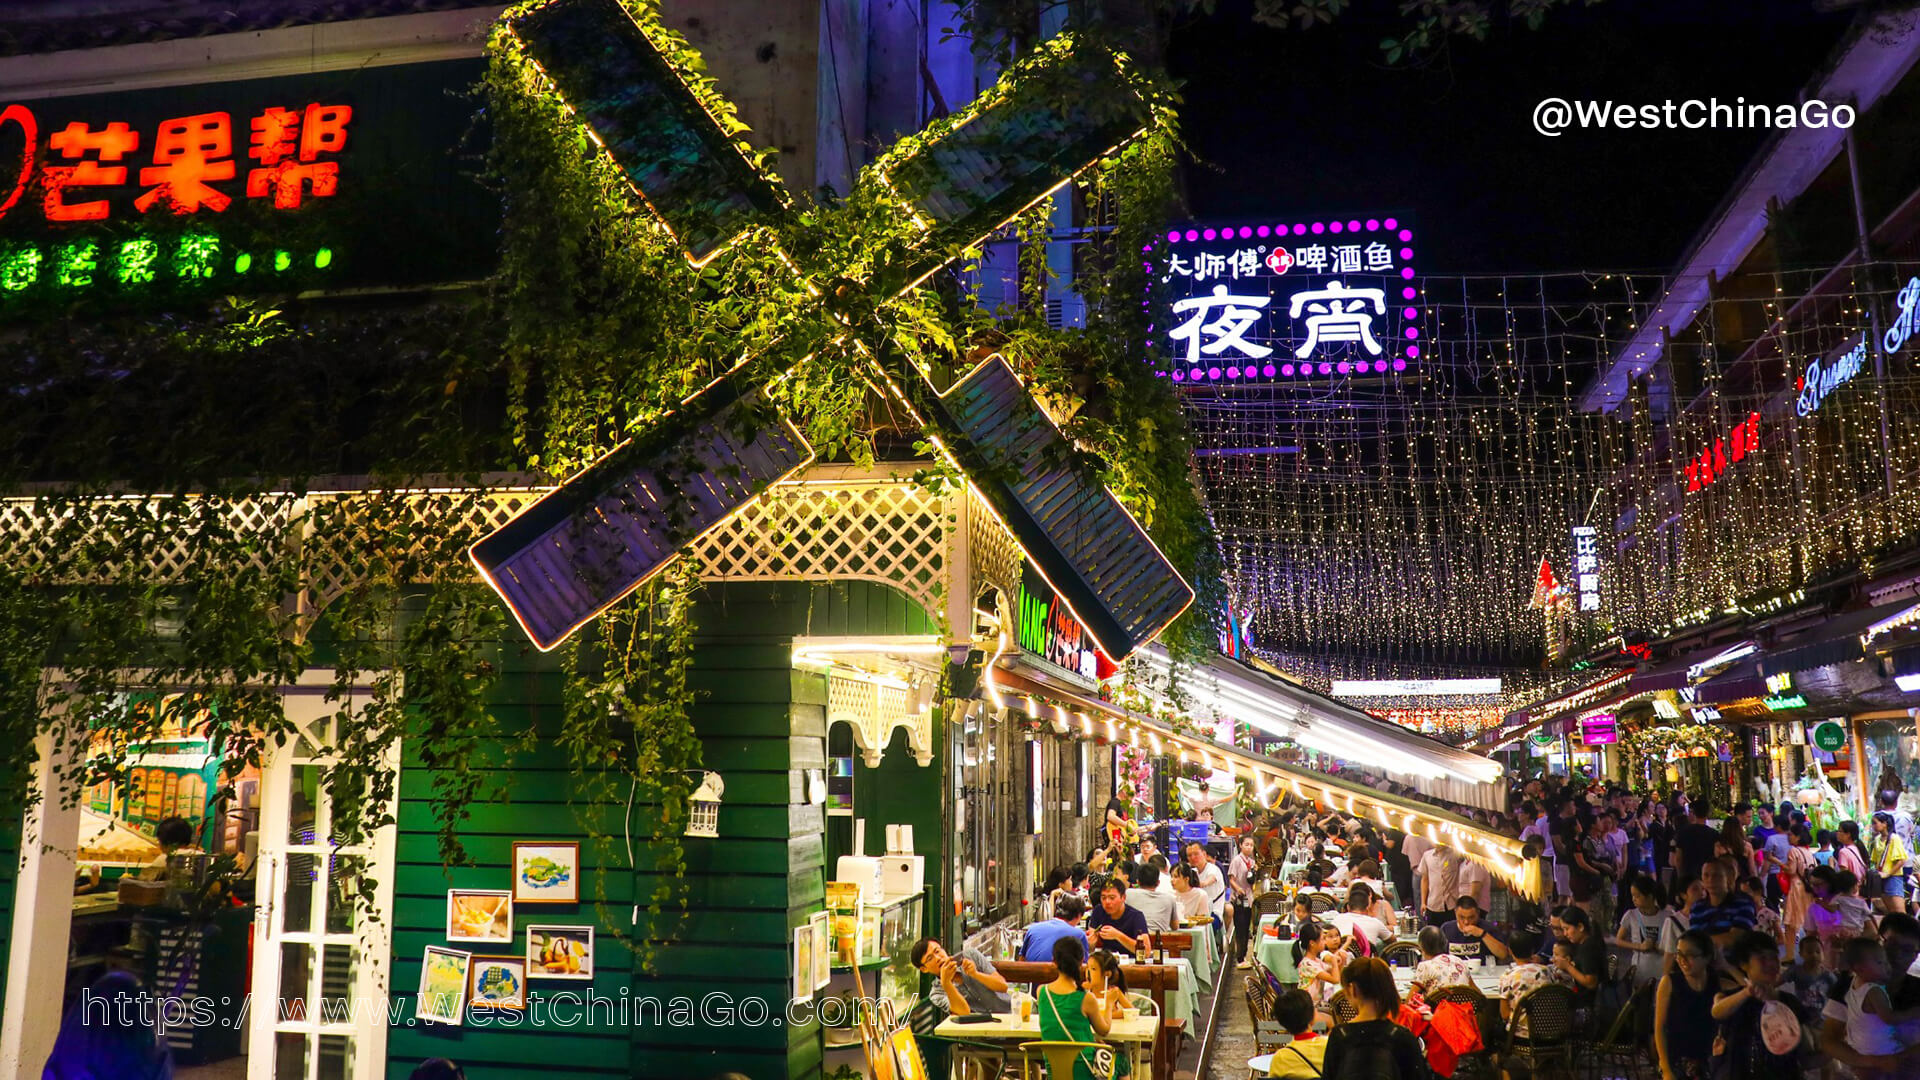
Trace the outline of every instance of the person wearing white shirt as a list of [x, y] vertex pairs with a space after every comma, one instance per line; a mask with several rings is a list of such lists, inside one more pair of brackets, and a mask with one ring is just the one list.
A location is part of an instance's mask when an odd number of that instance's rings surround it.
[[1178, 928], [1178, 903], [1169, 885], [1168, 893], [1158, 891], [1160, 876], [1159, 869], [1150, 862], [1139, 866], [1135, 883], [1125, 894], [1126, 904], [1140, 912], [1145, 919], [1149, 930], [1156, 933], [1169, 931]]
[[1186, 864], [1195, 871], [1198, 885], [1206, 893], [1210, 907], [1214, 915], [1223, 917], [1227, 888], [1224, 876], [1203, 845], [1197, 842], [1189, 842], [1185, 848]]
[[1450, 919], [1453, 906], [1460, 894], [1457, 887], [1459, 858], [1452, 850], [1444, 847], [1434, 847], [1426, 852], [1421, 861], [1421, 884], [1422, 888], [1421, 911], [1425, 922], [1431, 925], [1442, 925]]
[[1197, 874], [1191, 867], [1183, 863], [1173, 867], [1171, 875], [1178, 914], [1183, 925], [1210, 919], [1211, 911], [1206, 894], [1197, 884]]
[[1458, 865], [1455, 885], [1459, 895], [1470, 895], [1474, 897], [1481, 911], [1492, 911], [1492, 884], [1490, 874], [1484, 866], [1474, 859], [1462, 857]]

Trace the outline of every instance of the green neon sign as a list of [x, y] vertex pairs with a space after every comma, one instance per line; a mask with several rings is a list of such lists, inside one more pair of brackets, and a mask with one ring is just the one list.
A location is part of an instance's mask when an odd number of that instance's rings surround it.
[[63, 242], [0, 245], [0, 302], [32, 293], [81, 293], [110, 285], [127, 294], [158, 286], [196, 286], [222, 278], [246, 275], [256, 264], [256, 255], [277, 274], [330, 270], [336, 261], [336, 252], [328, 246], [307, 250], [227, 251], [217, 234], [196, 232], [170, 238], [138, 237], [122, 240], [79, 239]]
[[1780, 711], [1788, 709], [1801, 708], [1808, 705], [1803, 695], [1795, 694], [1788, 696], [1776, 696], [1763, 698], [1762, 703], [1771, 711]]

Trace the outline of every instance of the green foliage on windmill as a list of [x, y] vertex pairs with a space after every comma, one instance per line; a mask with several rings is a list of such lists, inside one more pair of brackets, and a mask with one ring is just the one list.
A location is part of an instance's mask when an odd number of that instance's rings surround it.
[[585, 153], [604, 182], [632, 192], [627, 218], [652, 221], [700, 272], [685, 298], [662, 289], [660, 304], [696, 327], [687, 355], [713, 377], [681, 400], [660, 400], [619, 431], [625, 440], [474, 549], [474, 560], [539, 647], [551, 648], [666, 566], [680, 549], [802, 468], [816, 453], [810, 439], [842, 437], [866, 391], [879, 392], [911, 416], [1002, 517], [1107, 652], [1118, 659], [1159, 632], [1192, 602], [1193, 591], [1014, 378], [996, 383], [1008, 407], [1037, 418], [1010, 441], [989, 412], [950, 409], [933, 381], [955, 365], [960, 348], [933, 320], [892, 314], [917, 287], [1086, 168], [1163, 121], [1162, 109], [1118, 55], [1062, 35], [1037, 48], [966, 109], [901, 142], [866, 170], [842, 206], [790, 210], [763, 165], [733, 140], [736, 122], [687, 51], [645, 13], [615, 0], [551, 0], [507, 13], [495, 55], [518, 58], [526, 86], [558, 105], [593, 144]]

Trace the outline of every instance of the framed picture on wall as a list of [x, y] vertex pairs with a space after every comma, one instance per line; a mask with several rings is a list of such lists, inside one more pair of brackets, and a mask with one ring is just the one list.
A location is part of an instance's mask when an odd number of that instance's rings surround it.
[[804, 924], [792, 930], [793, 950], [792, 995], [794, 1001], [806, 1002], [812, 1000], [814, 989], [814, 975], [812, 955], [813, 932], [810, 925]]
[[424, 952], [415, 1016], [424, 1023], [461, 1024], [467, 999], [471, 953], [427, 945]]
[[471, 962], [470, 1004], [474, 1007], [513, 1009], [524, 1009], [526, 1005], [527, 962], [520, 957], [474, 956]]
[[548, 904], [577, 903], [579, 899], [580, 861], [578, 844], [574, 842], [515, 842], [512, 846], [512, 899], [517, 903]]
[[511, 891], [473, 890], [448, 890], [447, 938], [450, 942], [507, 944], [513, 941], [513, 900]]
[[528, 926], [525, 959], [528, 978], [585, 981], [590, 981], [594, 974], [594, 928], [590, 926], [558, 925]]
[[821, 911], [810, 916], [808, 926], [810, 933], [810, 953], [812, 964], [814, 990], [823, 989], [831, 982], [831, 968], [833, 953], [831, 937], [832, 917], [829, 912]]

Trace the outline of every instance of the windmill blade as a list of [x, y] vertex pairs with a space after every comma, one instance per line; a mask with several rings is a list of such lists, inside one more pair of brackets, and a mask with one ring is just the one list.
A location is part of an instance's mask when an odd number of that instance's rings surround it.
[[1159, 634], [1192, 603], [1195, 593], [1139, 524], [1108, 488], [1077, 466], [1082, 456], [1048, 417], [1003, 358], [996, 353], [942, 395], [923, 382], [902, 385], [896, 372], [886, 372], [888, 385], [939, 438], [940, 443], [1011, 532], [1031, 562], [1107, 656], [1117, 662]]
[[643, 28], [618, 0], [555, 0], [505, 22], [506, 31], [545, 78], [695, 265], [702, 265], [757, 225], [772, 224], [787, 215], [784, 189], [753, 165]]
[[873, 275], [874, 291], [893, 296], [918, 284], [1067, 183], [1080, 171], [1144, 133], [1153, 118], [1148, 103], [1128, 80], [1120, 57], [1062, 34], [1043, 43], [966, 108], [930, 131], [923, 140], [880, 157], [861, 182], [881, 186], [876, 195], [899, 206], [920, 228], [912, 253]]
[[469, 555], [539, 650], [548, 651], [666, 567], [684, 546], [693, 543], [776, 484], [811, 464], [815, 454], [803, 435], [786, 418], [770, 416], [759, 394], [742, 394], [737, 379], [723, 379], [692, 398], [669, 420], [599, 459], [472, 547]]

